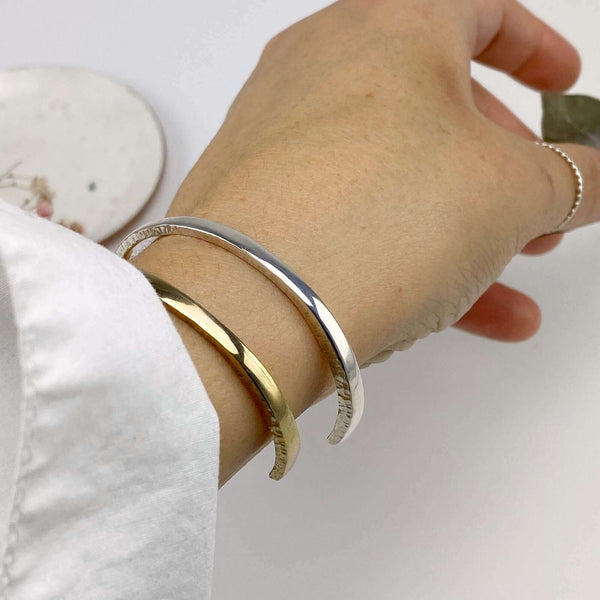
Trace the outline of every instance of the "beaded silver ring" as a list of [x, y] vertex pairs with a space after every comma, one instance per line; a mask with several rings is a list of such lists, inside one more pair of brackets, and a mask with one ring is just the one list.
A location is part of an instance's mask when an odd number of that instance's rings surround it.
[[547, 142], [534, 142], [538, 145], [550, 149], [562, 157], [566, 161], [573, 173], [576, 185], [576, 194], [574, 202], [568, 214], [558, 226], [545, 234], [562, 233], [567, 224], [571, 221], [581, 204], [583, 199], [583, 178], [579, 169], [569, 155], [559, 148]]

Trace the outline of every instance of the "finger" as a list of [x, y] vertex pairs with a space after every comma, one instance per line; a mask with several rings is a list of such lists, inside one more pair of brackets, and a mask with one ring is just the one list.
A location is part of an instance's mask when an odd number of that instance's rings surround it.
[[500, 341], [514, 342], [528, 339], [538, 331], [541, 321], [541, 312], [537, 304], [530, 298], [519, 291], [499, 283], [494, 283], [484, 293], [471, 308], [454, 326], [467, 332]]
[[539, 255], [544, 254], [552, 250], [558, 246], [564, 237], [564, 234], [558, 233], [549, 235], [545, 235], [535, 239], [528, 243], [521, 251], [522, 254], [531, 255]]
[[[478, 110], [491, 121], [520, 136], [526, 139], [534, 141], [540, 139], [537, 135], [526, 126], [518, 117], [490, 92], [475, 80], [472, 80], [472, 90], [474, 102]], [[564, 234], [545, 235], [530, 242], [522, 249], [522, 253], [528, 255], [539, 255], [550, 251], [560, 244]]]
[[[577, 190], [577, 181], [573, 169], [565, 159], [551, 149], [534, 145], [534, 159], [539, 167], [538, 176], [538, 189], [534, 193], [539, 197], [531, 203], [541, 202], [542, 214], [538, 215], [540, 227], [547, 227], [546, 231], [551, 231], [561, 224], [573, 207]], [[577, 167], [583, 180], [583, 198], [578, 210], [563, 230], [568, 231], [600, 220], [600, 150], [576, 144], [560, 144], [559, 148], [570, 157]]]
[[490, 92], [475, 80], [472, 80], [472, 88], [473, 98], [476, 106], [479, 111], [490, 120], [510, 131], [529, 140], [539, 140], [539, 137], [524, 124], [518, 117]]
[[506, 72], [526, 84], [540, 90], [561, 91], [568, 88], [577, 80], [581, 67], [581, 61], [577, 50], [566, 40], [554, 30], [530, 12], [516, 0], [497, 0], [495, 9], [490, 7], [490, 1], [480, 2], [473, 53], [473, 58], [484, 64]]

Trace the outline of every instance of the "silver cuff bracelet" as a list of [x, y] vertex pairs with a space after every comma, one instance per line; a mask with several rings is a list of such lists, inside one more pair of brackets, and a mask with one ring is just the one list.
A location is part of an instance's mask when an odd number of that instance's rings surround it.
[[364, 390], [359, 366], [352, 348], [338, 323], [316, 293], [288, 267], [274, 255], [255, 241], [238, 231], [219, 223], [196, 217], [181, 216], [165, 218], [155, 223], [138, 228], [125, 237], [116, 251], [119, 256], [129, 258], [134, 247], [144, 240], [167, 235], [181, 235], [198, 238], [207, 241], [231, 252], [258, 270], [279, 288], [295, 305], [304, 318], [327, 357], [334, 379], [338, 396], [338, 412], [335, 424], [327, 439], [332, 444], [337, 444], [350, 435], [362, 417], [364, 405]]

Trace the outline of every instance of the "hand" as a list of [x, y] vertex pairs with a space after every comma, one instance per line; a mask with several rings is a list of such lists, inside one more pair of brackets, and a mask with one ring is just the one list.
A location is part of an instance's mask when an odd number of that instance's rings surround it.
[[[500, 69], [539, 89], [563, 90], [577, 78], [579, 57], [571, 45], [512, 0], [432, 2], [417, 0], [404, 2], [343, 0], [284, 31], [269, 43], [256, 69], [231, 108], [222, 128], [183, 186], [170, 213], [198, 214], [223, 221], [256, 237], [304, 275], [336, 313], [361, 348], [362, 359], [369, 362], [389, 349], [407, 347], [416, 339], [455, 323], [465, 329], [500, 339], [518, 339], [529, 336], [539, 326], [539, 312], [532, 300], [499, 284], [491, 285], [511, 258], [523, 249], [532, 254], [553, 247], [561, 235], [534, 239], [563, 219], [573, 199], [572, 174], [556, 155], [529, 142], [536, 137], [492, 95], [468, 77], [471, 57]], [[594, 153], [576, 149], [590, 181]], [[588, 192], [577, 225], [591, 219], [592, 192]]]
[[[335, 315], [363, 365], [386, 358], [393, 350], [407, 348], [418, 339], [452, 325], [499, 339], [520, 339], [533, 333], [539, 324], [539, 310], [529, 298], [494, 282], [517, 252], [537, 253], [551, 248], [560, 236], [539, 237], [562, 221], [572, 206], [575, 191], [572, 172], [558, 155], [531, 142], [535, 137], [501, 103], [469, 77], [472, 58], [499, 69], [536, 88], [558, 90], [569, 86], [577, 77], [580, 63], [575, 49], [513, 0], [342, 0], [280, 33], [267, 46], [254, 72], [234, 102], [221, 129], [182, 185], [169, 213], [202, 216], [237, 228], [273, 251], [313, 287]], [[267, 311], [258, 300], [260, 283], [241, 274], [239, 262], [219, 255], [219, 267], [197, 243], [166, 237], [154, 244], [139, 258], [167, 279], [188, 283], [187, 291], [202, 300], [236, 332], [242, 329], [265, 354], [270, 356], [278, 377], [314, 399], [316, 392], [307, 381], [297, 363], [281, 364], [289, 353], [299, 362], [309, 357], [308, 342], [286, 330], [274, 295]], [[589, 148], [564, 145], [583, 172], [587, 195], [570, 228], [599, 219], [599, 153]], [[254, 325], [248, 325], [249, 306], [255, 303]], [[295, 345], [304, 351], [286, 352]]]

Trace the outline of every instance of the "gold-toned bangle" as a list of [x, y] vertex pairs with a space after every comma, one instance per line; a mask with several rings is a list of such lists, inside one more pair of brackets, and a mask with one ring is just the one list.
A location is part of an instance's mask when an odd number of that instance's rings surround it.
[[258, 392], [265, 406], [269, 423], [269, 429], [274, 438], [275, 450], [275, 463], [269, 475], [272, 479], [279, 480], [290, 471], [298, 455], [300, 448], [300, 438], [295, 418], [276, 383], [263, 364], [244, 344], [239, 338], [214, 316], [190, 297], [169, 283], [156, 276], [142, 270], [164, 304], [169, 310], [189, 324], [219, 350], [236, 370], [247, 377]]

